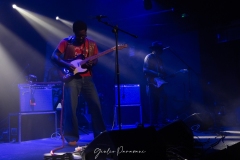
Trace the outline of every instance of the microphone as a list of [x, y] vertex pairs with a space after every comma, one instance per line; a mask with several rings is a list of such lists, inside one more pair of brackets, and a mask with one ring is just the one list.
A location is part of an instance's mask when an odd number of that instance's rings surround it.
[[169, 46], [165, 47], [164, 46], [163, 50], [169, 49], [171, 47]]
[[108, 17], [103, 15], [99, 15], [94, 17], [96, 19], [106, 18]]

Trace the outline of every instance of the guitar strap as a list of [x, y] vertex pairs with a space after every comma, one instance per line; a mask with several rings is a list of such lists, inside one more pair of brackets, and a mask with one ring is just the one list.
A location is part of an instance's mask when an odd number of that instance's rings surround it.
[[[73, 44], [72, 39], [73, 41], [73, 36], [69, 36], [67, 39], [67, 43], [68, 42], [66, 47], [64, 55], [64, 59], [73, 59], [75, 57], [75, 53]], [[95, 44], [92, 40], [88, 39], [85, 40], [88, 41], [88, 45], [87, 47], [85, 44], [84, 51], [83, 55], [86, 57], [89, 57], [93, 55], [94, 53], [94, 44]], [[88, 53], [86, 53], [87, 51], [86, 47], [87, 48], [88, 47]], [[86, 42], [85, 43], [86, 45]]]
[[[94, 44], [95, 44], [92, 40], [86, 39], [88, 42], [88, 57], [95, 55], [94, 54]], [[91, 75], [92, 75], [92, 69], [90, 66], [89, 70]], [[86, 48], [85, 51], [86, 53]]]
[[94, 54], [94, 45], [95, 43], [91, 40], [87, 39], [88, 41], [89, 46], [87, 47], [89, 47], [88, 51], [89, 51], [88, 57], [95, 55]]

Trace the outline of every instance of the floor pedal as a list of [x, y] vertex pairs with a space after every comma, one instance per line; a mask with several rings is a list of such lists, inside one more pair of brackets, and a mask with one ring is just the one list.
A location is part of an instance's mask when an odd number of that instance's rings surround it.
[[80, 154], [81, 153], [77, 153], [76, 152], [72, 153], [54, 153], [54, 155], [52, 155], [49, 153], [44, 154], [44, 160], [81, 160], [82, 158]]

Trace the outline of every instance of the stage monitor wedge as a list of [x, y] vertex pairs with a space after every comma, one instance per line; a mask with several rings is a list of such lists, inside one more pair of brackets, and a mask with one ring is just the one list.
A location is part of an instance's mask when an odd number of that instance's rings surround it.
[[147, 128], [140, 128], [130, 129], [118, 130], [108, 131], [104, 132], [97, 137], [87, 146], [82, 155], [82, 160], [90, 160], [94, 159], [99, 160], [105, 159], [118, 160], [130, 160], [137, 159], [135, 160], [144, 159], [157, 159], [164, 160], [166, 157], [166, 148], [164, 143], [158, 138], [156, 130], [152, 126]]

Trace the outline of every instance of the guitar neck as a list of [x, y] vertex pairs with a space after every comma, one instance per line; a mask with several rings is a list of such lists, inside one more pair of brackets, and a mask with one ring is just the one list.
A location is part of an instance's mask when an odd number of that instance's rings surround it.
[[111, 48], [105, 51], [92, 56], [86, 58], [80, 62], [81, 65], [85, 64], [87, 61], [91, 61], [96, 59], [109, 53], [113, 51], [115, 49]]

